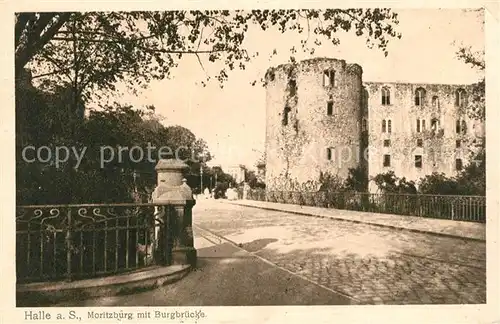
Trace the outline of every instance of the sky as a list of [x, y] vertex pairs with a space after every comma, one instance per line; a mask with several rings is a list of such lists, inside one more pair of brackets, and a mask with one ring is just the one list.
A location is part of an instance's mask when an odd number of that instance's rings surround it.
[[[289, 49], [294, 45], [299, 47], [301, 38], [292, 33], [287, 34], [271, 31], [264, 32], [256, 28], [250, 29], [244, 44], [250, 50], [259, 52], [260, 56], [252, 61], [244, 71], [232, 71], [223, 90], [215, 80], [206, 87], [201, 86], [200, 81], [204, 80], [207, 72], [215, 74], [223, 63], [205, 64], [206, 73], [195, 57], [184, 57], [173, 73], [171, 79], [151, 82], [149, 88], [136, 96], [126, 95], [114, 100], [139, 106], [154, 105], [158, 114], [164, 116], [164, 125], [180, 125], [189, 129], [199, 138], [203, 138], [207, 143], [210, 151], [215, 157], [212, 162], [224, 166], [243, 164], [251, 169], [264, 150], [265, 140], [265, 89], [260, 85], [252, 86], [250, 82], [261, 78], [269, 67], [285, 63], [291, 55]], [[388, 46], [389, 54], [386, 58], [381, 50], [368, 48], [363, 37], [357, 37], [352, 33], [339, 33], [340, 43], [337, 47], [330, 44], [319, 47], [313, 56], [299, 53], [294, 55], [298, 59], [325, 57], [344, 59], [349, 63], [357, 63], [363, 67], [363, 81], [410, 82], [463, 84], [475, 82], [480, 78], [479, 73], [457, 59], [455, 53], [460, 45], [472, 46], [473, 50], [484, 50], [484, 34], [483, 15], [458, 9], [397, 9], [399, 24], [396, 30], [402, 34], [402, 39], [391, 39]], [[270, 60], [268, 55], [276, 48], [278, 54]]]

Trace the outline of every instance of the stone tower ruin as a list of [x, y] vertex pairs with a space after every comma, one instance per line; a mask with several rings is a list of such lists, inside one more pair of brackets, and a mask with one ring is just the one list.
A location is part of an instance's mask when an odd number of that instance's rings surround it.
[[279, 66], [269, 69], [266, 74], [266, 183], [268, 190], [297, 190], [297, 184], [307, 185], [311, 191], [316, 190], [321, 173], [329, 173], [345, 179], [350, 168], [355, 168], [361, 163], [362, 157], [361, 128], [363, 109], [362, 97], [363, 93], [362, 68], [356, 64], [348, 64], [343, 60], [319, 58]]

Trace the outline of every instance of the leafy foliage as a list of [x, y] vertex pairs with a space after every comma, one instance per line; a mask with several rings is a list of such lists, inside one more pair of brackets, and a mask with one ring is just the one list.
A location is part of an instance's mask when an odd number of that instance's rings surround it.
[[[468, 94], [468, 100], [467, 111], [470, 117], [483, 121], [484, 121], [485, 117], [485, 79], [484, 76], [481, 80], [474, 84], [473, 83], [472, 92]], [[474, 51], [469, 47], [461, 47], [457, 53], [457, 57], [472, 68], [480, 71], [484, 71], [486, 67], [485, 62], [484, 55], [484, 51]]]
[[319, 184], [320, 182], [319, 190], [322, 191], [335, 192], [342, 191], [346, 188], [344, 188], [344, 184], [341, 178], [336, 175], [321, 172], [319, 178]]
[[[60, 93], [48, 95], [33, 88], [18, 85], [16, 100], [17, 120], [17, 158], [16, 163], [18, 204], [90, 203], [117, 202], [133, 201], [135, 195], [145, 196], [150, 193], [156, 184], [156, 176], [154, 168], [159, 158], [173, 158], [177, 149], [185, 147], [184, 151], [180, 150], [179, 158], [188, 159], [187, 164], [193, 169], [199, 168], [200, 162], [193, 161], [192, 156], [200, 157], [208, 162], [210, 155], [204, 141], [195, 137], [188, 129], [178, 126], [164, 127], [154, 112], [154, 107], [149, 107], [147, 111], [137, 110], [130, 106], [112, 105], [98, 111], [91, 111], [87, 118], [74, 117], [74, 122], [77, 127], [67, 130], [68, 119], [63, 108], [71, 98], [66, 97], [62, 88]], [[72, 153], [71, 158], [57, 166], [54, 155], [45, 162], [36, 161], [32, 163], [26, 162], [21, 155], [26, 145], [40, 146], [45, 145], [53, 150], [59, 146], [85, 153], [80, 165]], [[168, 156], [160, 156], [160, 147], [168, 147], [173, 154]], [[111, 162], [102, 161], [103, 156]], [[139, 156], [141, 150], [144, 156]]]
[[434, 173], [425, 177], [420, 181], [419, 190], [421, 193], [428, 194], [459, 195], [477, 195], [484, 196], [486, 193], [486, 160], [485, 150], [478, 152], [473, 162], [471, 163], [455, 177], [448, 177], [441, 173]]
[[459, 182], [455, 179], [451, 177], [447, 177], [444, 173], [435, 173], [426, 176], [420, 181], [419, 192], [426, 194], [433, 194], [454, 195], [459, 194], [461, 190]]
[[[245, 38], [250, 28], [255, 27], [262, 30], [276, 29], [283, 33], [294, 32], [303, 35], [300, 45], [303, 51], [313, 53], [315, 48], [325, 41], [335, 44], [339, 43], [338, 33], [342, 31], [365, 37], [367, 46], [381, 49], [386, 55], [389, 39], [400, 36], [394, 28], [398, 23], [396, 14], [389, 9], [337, 9], [315, 10], [265, 10], [237, 11], [219, 10], [147, 12], [120, 12], [36, 13], [20, 13], [16, 15], [16, 70], [20, 71], [29, 63], [45, 86], [50, 87], [56, 84], [72, 84], [75, 96], [87, 101], [99, 92], [113, 91], [117, 82], [125, 82], [133, 91], [146, 86], [153, 79], [169, 78], [172, 70], [185, 55], [195, 55], [204, 70], [204, 63], [224, 62], [224, 66], [217, 75], [207, 75], [206, 82], [215, 79], [222, 85], [227, 79], [231, 70], [246, 69], [248, 62], [260, 54], [245, 47]], [[277, 54], [276, 49], [270, 56]], [[292, 52], [298, 51], [294, 46]]]
[[469, 164], [463, 171], [458, 178], [458, 180], [461, 185], [463, 194], [472, 195], [486, 195], [486, 153], [484, 149], [479, 152], [475, 158], [473, 163]]
[[356, 168], [350, 168], [348, 177], [344, 180], [337, 176], [330, 173], [320, 173], [320, 177], [319, 180], [320, 184], [319, 189], [321, 191], [334, 192], [355, 191], [359, 192], [363, 192], [367, 190], [368, 183], [368, 179], [366, 169], [360, 166]]
[[401, 178], [398, 178], [393, 171], [390, 171], [385, 173], [379, 174], [374, 177], [373, 176], [373, 180], [378, 187], [385, 193], [404, 193], [413, 194], [417, 193], [417, 190], [414, 181], [408, 181], [405, 177]]
[[246, 181], [250, 187], [251, 188], [265, 188], [265, 183], [261, 182], [254, 171], [245, 170], [245, 177]]
[[347, 190], [362, 192], [366, 191], [368, 187], [368, 173], [365, 167], [360, 166], [356, 168], [350, 168], [349, 170], [349, 174], [345, 182], [344, 186], [345, 186]]
[[[81, 149], [88, 147], [86, 159], [77, 170], [73, 170], [74, 158], [65, 163], [60, 169], [55, 169], [51, 160], [44, 164], [23, 165], [23, 159], [17, 158], [18, 200], [22, 203], [34, 202], [57, 203], [100, 201], [124, 200], [124, 195], [138, 188], [136, 171], [147, 175], [153, 165], [149, 162], [136, 163], [129, 157], [121, 163], [108, 163], [105, 168], [97, 168], [96, 149], [98, 145], [110, 145], [116, 155], [120, 146], [143, 146], [148, 143], [170, 146], [174, 150], [188, 143], [189, 150], [182, 154], [197, 156], [201, 161], [190, 163], [192, 177], [211, 158], [204, 143], [183, 127], [164, 128], [154, 114], [154, 108], [148, 113], [140, 112], [129, 106], [104, 106], [102, 110], [90, 112], [88, 119], [83, 118], [86, 104], [96, 97], [115, 91], [117, 83], [124, 83], [133, 91], [147, 86], [151, 80], [167, 78], [185, 55], [195, 55], [204, 70], [204, 63], [224, 62], [224, 67], [215, 76], [207, 75], [207, 82], [214, 79], [222, 86], [233, 69], [245, 69], [251, 60], [260, 54], [245, 47], [244, 39], [252, 25], [262, 30], [277, 29], [283, 33], [294, 32], [302, 35], [301, 50], [313, 54], [315, 48], [325, 41], [338, 44], [338, 32], [353, 32], [358, 36], [364, 36], [369, 47], [380, 48], [387, 56], [387, 46], [389, 39], [400, 36], [394, 29], [398, 23], [396, 14], [387, 9], [327, 9], [323, 10], [261, 10], [243, 11], [209, 10], [200, 11], [22, 13], [16, 14], [15, 37], [16, 83], [16, 119], [18, 156], [23, 145], [51, 143], [51, 148], [60, 145]], [[20, 83], [25, 66], [31, 69], [44, 92]], [[147, 180], [139, 186], [146, 188], [151, 181]]]

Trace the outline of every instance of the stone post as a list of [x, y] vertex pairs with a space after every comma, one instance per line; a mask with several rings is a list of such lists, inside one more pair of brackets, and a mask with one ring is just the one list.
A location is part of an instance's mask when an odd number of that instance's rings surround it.
[[245, 200], [249, 199], [248, 198], [248, 193], [250, 189], [250, 187], [248, 183], [246, 182], [244, 182], [243, 189], [243, 195], [242, 199]]
[[[162, 259], [169, 260], [168, 264], [188, 264], [194, 267], [196, 264], [196, 251], [194, 247], [192, 228], [192, 209], [195, 203], [191, 189], [183, 178], [183, 171], [189, 167], [186, 164], [176, 159], [159, 160], [156, 167], [158, 183], [153, 198], [153, 203], [163, 204], [166, 212], [162, 214], [165, 226], [162, 230], [163, 237], [167, 238], [160, 249], [163, 253]], [[171, 255], [165, 255], [170, 252], [171, 247]]]

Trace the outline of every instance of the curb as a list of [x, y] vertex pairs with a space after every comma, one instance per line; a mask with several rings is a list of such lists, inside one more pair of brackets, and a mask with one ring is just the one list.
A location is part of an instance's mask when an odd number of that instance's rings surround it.
[[455, 238], [472, 241], [482, 242], [486, 242], [486, 239], [472, 237], [468, 237], [451, 234], [437, 232], [425, 230], [407, 228], [403, 227], [376, 223], [357, 220], [341, 218], [338, 218], [333, 216], [329, 216], [315, 215], [310, 213], [297, 211], [293, 211], [285, 210], [273, 207], [258, 206], [239, 203], [228, 201], [223, 202], [226, 203], [241, 206], [274, 211], [282, 212], [311, 217], [343, 221], [354, 223], [363, 224], [393, 229], [403, 231], [407, 231], [417, 233], [421, 233], [444, 237]]
[[16, 285], [16, 307], [48, 307], [61, 301], [90, 299], [94, 298], [116, 296], [136, 293], [157, 288], [177, 281], [185, 277], [191, 270], [191, 265], [175, 265], [173, 266], [162, 267], [156, 266], [143, 270], [125, 274], [80, 280], [72, 282], [51, 282], [20, 284]]

